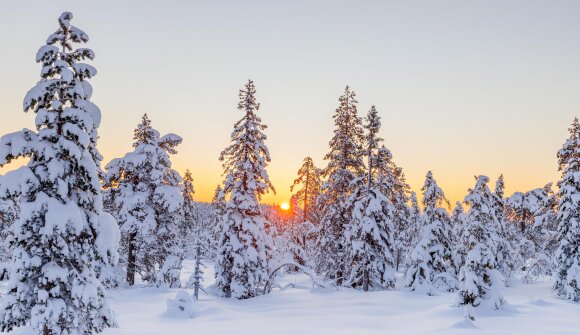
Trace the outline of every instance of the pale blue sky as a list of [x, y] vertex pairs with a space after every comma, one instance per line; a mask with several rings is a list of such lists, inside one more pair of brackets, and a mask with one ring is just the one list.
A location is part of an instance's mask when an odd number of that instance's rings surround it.
[[160, 131], [181, 134], [185, 141], [174, 161], [178, 170], [193, 169], [200, 200], [207, 200], [220, 179], [221, 169], [217, 156], [227, 144], [232, 125], [241, 115], [236, 110], [237, 90], [250, 77], [256, 82], [263, 121], [269, 125], [268, 140], [273, 162], [268, 170], [280, 194], [266, 198], [267, 202], [287, 200], [290, 185], [304, 156], [310, 154], [321, 167], [332, 132], [332, 115], [346, 83], [358, 93], [361, 116], [375, 103], [383, 119], [382, 135], [416, 191], [429, 168], [452, 200], [459, 200], [473, 183], [474, 174], [488, 174], [493, 180], [503, 171], [509, 191], [538, 187], [558, 177], [555, 154], [567, 136], [566, 130], [580, 107], [580, 1], [180, 1], [0, 1], [0, 38], [3, 47], [0, 65], [0, 134], [33, 125], [34, 117], [21, 112], [23, 94], [37, 81], [40, 67], [34, 63], [34, 54], [57, 25], [56, 19], [63, 10], [74, 12], [73, 24], [86, 31], [97, 57], [93, 64], [100, 74], [91, 81], [95, 89], [94, 100], [103, 110], [100, 147], [107, 161], [130, 150], [132, 130], [146, 111]]

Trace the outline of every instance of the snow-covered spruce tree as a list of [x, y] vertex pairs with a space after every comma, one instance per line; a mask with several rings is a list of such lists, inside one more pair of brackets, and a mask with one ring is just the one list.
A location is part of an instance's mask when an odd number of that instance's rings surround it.
[[393, 160], [392, 153], [383, 144], [378, 150], [377, 157], [377, 161], [382, 163], [377, 164], [379, 184], [381, 188], [381, 192], [390, 200], [395, 209], [393, 216], [394, 228], [393, 236], [396, 237], [393, 244], [395, 260], [395, 268], [398, 272], [400, 266], [405, 260], [409, 252], [415, 245], [407, 245], [407, 238], [400, 238], [405, 236], [407, 229], [409, 229], [413, 223], [411, 220], [411, 210], [408, 204], [409, 200], [410, 187], [406, 182], [405, 176], [401, 167], [397, 166]]
[[364, 172], [363, 151], [364, 133], [361, 119], [357, 113], [356, 93], [347, 86], [343, 95], [339, 97], [339, 105], [333, 116], [335, 128], [334, 135], [329, 144], [330, 150], [325, 157], [329, 164], [322, 170], [322, 176], [326, 178], [321, 194], [318, 198], [317, 207], [320, 212], [320, 220], [317, 241], [318, 248], [315, 258], [317, 272], [332, 280], [338, 285], [342, 285], [345, 275], [345, 260], [346, 246], [344, 240], [344, 231], [352, 216], [353, 207], [349, 197], [358, 187], [355, 182]]
[[580, 122], [575, 118], [569, 131], [571, 135], [558, 153], [559, 168], [562, 173], [562, 177], [558, 183], [559, 189], [558, 195], [559, 197], [557, 215], [559, 244], [555, 259], [556, 266], [554, 287], [557, 294], [565, 299], [580, 302]]
[[516, 250], [512, 244], [515, 239], [513, 225], [509, 224], [505, 218], [504, 180], [503, 173], [497, 180], [492, 199], [495, 213], [496, 221], [498, 225], [497, 230], [498, 234], [497, 249], [497, 253], [496, 255], [498, 268], [506, 279], [506, 285], [508, 279], [516, 267]]
[[463, 238], [467, 253], [465, 263], [462, 267], [459, 274], [460, 288], [458, 292], [458, 304], [465, 307], [465, 317], [474, 321], [473, 307], [478, 306], [485, 301], [494, 308], [499, 308], [504, 302], [502, 294], [503, 283], [504, 279], [497, 267], [496, 260], [496, 243], [498, 239], [496, 218], [493, 203], [493, 196], [487, 185], [489, 178], [485, 176], [477, 176], [474, 188], [469, 190], [468, 194], [465, 198], [465, 203], [469, 205], [469, 210], [465, 216], [465, 225], [462, 238]]
[[245, 115], [235, 123], [231, 138], [231, 143], [220, 155], [226, 177], [224, 183], [224, 195], [230, 195], [223, 218], [215, 271], [216, 275], [216, 285], [220, 295], [240, 299], [252, 298], [264, 293], [264, 286], [269, 277], [268, 254], [270, 239], [265, 229], [266, 224], [262, 208], [259, 202], [260, 197], [270, 190], [275, 191], [265, 169], [271, 158], [265, 144], [266, 136], [263, 132], [267, 127], [256, 114], [260, 106], [256, 99], [256, 90], [253, 81], [249, 80], [240, 91], [238, 109]]
[[195, 239], [202, 227], [197, 216], [196, 204], [193, 197], [195, 193], [193, 178], [190, 170], [188, 169], [183, 176], [181, 192], [183, 197], [182, 210], [182, 218], [180, 227], [179, 237], [183, 245], [184, 250], [188, 250], [191, 246], [190, 243]]
[[221, 185], [217, 185], [212, 198], [211, 205], [212, 212], [211, 217], [209, 221], [208, 233], [211, 234], [213, 242], [211, 245], [211, 251], [208, 255], [210, 259], [215, 261], [219, 247], [219, 238], [221, 237], [223, 217], [225, 214], [227, 204], [222, 186]]
[[377, 164], [386, 163], [377, 158], [379, 146], [383, 139], [378, 136], [381, 124], [376, 108], [372, 106], [366, 117], [364, 128], [366, 129], [365, 142], [365, 149], [368, 163], [366, 175], [359, 177], [365, 179], [358, 183], [359, 187], [352, 195], [353, 207], [352, 218], [345, 230], [345, 240], [347, 249], [346, 260], [346, 275], [343, 285], [364, 290], [383, 288], [393, 288], [395, 284], [393, 246], [393, 235], [394, 225], [392, 217], [395, 209], [388, 198], [381, 191], [382, 185], [377, 185], [377, 182], [385, 181], [377, 178], [379, 168]]
[[321, 170], [315, 166], [311, 157], [306, 157], [303, 162], [303, 163], [298, 172], [298, 176], [294, 181], [290, 189], [292, 192], [297, 185], [299, 187], [295, 194], [298, 204], [302, 206], [303, 216], [303, 221], [314, 222], [316, 217], [315, 213], [316, 207], [316, 202], [320, 192], [322, 184], [321, 179]]
[[465, 246], [462, 238], [464, 227], [464, 213], [463, 206], [461, 202], [457, 201], [451, 215], [451, 220], [452, 226], [451, 230], [452, 252], [452, 263], [454, 267], [455, 274], [456, 278], [459, 274], [459, 272], [465, 261], [466, 251]]
[[[403, 233], [403, 242], [408, 254], [417, 245], [421, 238], [421, 230], [424, 224], [422, 212], [419, 206], [417, 197], [415, 192], [411, 191], [409, 198], [411, 204], [409, 208], [409, 213], [408, 224]], [[407, 262], [411, 259], [407, 259], [405, 261]], [[408, 263], [405, 265], [408, 267]]]
[[422, 229], [422, 238], [411, 254], [410, 266], [407, 270], [405, 286], [410, 290], [425, 294], [432, 295], [437, 290], [451, 291], [456, 289], [455, 268], [452, 263], [453, 257], [451, 234], [451, 220], [443, 206], [449, 207], [449, 202], [433, 177], [432, 172], [428, 171], [422, 190], [423, 194], [422, 202], [424, 209], [423, 220], [426, 224]]
[[550, 183], [541, 188], [534, 189], [523, 193], [518, 191], [505, 200], [504, 218], [510, 241], [516, 250], [514, 260], [514, 268], [523, 269], [522, 280], [528, 282], [541, 275], [551, 275], [554, 255], [557, 248], [556, 198]]
[[97, 131], [101, 120], [99, 108], [91, 102], [92, 88], [87, 80], [96, 74], [96, 69], [81, 61], [94, 58], [94, 52], [85, 48], [72, 49], [74, 44], [88, 42], [87, 34], [70, 24], [72, 13], [64, 12], [58, 20], [59, 27], [47, 40], [47, 44], [39, 49], [35, 60], [42, 64], [41, 79], [26, 95], [23, 106], [25, 111], [33, 111], [36, 115], [37, 132], [25, 129], [2, 137], [0, 145], [0, 165], [4, 165], [19, 157], [29, 158], [27, 165], [6, 174], [1, 182], [0, 195], [4, 198], [20, 197], [21, 214], [14, 224], [12, 240], [13, 253], [8, 291], [0, 308], [0, 331], [6, 332], [28, 324], [36, 334], [93, 334], [115, 325], [114, 317], [106, 302], [105, 291], [98, 279], [94, 269], [100, 265], [114, 263], [117, 257], [117, 246], [113, 242], [118, 231], [111, 217], [102, 210], [101, 188], [98, 176], [100, 154], [96, 150]]
[[182, 223], [179, 235], [182, 250], [188, 250], [180, 255], [187, 254], [193, 255], [195, 262], [194, 269], [186, 285], [189, 288], [193, 288], [196, 301], [199, 297], [199, 292], [203, 276], [203, 260], [210, 251], [208, 248], [213, 242], [213, 237], [204, 223], [209, 218], [202, 218], [200, 211], [193, 197], [195, 190], [194, 191], [193, 176], [188, 168], [183, 177], [183, 181], [182, 194], [183, 198], [182, 213]]
[[111, 203], [122, 233], [122, 249], [124, 256], [123, 262], [126, 269], [126, 282], [130, 285], [135, 284], [135, 274], [139, 273], [144, 281], [158, 284], [162, 282], [172, 287], [179, 287], [180, 260], [183, 250], [179, 250], [178, 238], [183, 197], [179, 185], [182, 179], [177, 172], [171, 168], [170, 155], [176, 153], [176, 147], [183, 139], [173, 133], [161, 137], [158, 131], [153, 128], [146, 113], [134, 133], [133, 151], [128, 153], [123, 157], [112, 160], [106, 167], [105, 183], [107, 202]]

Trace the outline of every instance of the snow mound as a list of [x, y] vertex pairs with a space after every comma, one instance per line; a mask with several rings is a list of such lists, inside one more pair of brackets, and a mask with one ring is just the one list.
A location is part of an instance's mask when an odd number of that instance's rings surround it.
[[193, 298], [184, 290], [179, 290], [174, 299], [167, 300], [167, 309], [164, 316], [168, 318], [183, 319], [193, 318], [195, 315], [195, 306]]

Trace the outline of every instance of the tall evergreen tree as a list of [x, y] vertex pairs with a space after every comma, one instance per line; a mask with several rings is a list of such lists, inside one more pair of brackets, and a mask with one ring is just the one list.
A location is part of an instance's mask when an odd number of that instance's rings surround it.
[[349, 196], [359, 187], [355, 183], [364, 172], [363, 151], [364, 133], [361, 119], [358, 115], [357, 108], [356, 94], [347, 86], [343, 95], [339, 97], [339, 105], [333, 116], [335, 128], [334, 135], [329, 144], [331, 149], [324, 159], [329, 161], [327, 167], [323, 169], [322, 174], [327, 180], [323, 185], [321, 195], [318, 199], [317, 206], [321, 213], [318, 236], [318, 250], [316, 256], [316, 263], [317, 271], [333, 281], [338, 285], [342, 285], [345, 274], [345, 254], [344, 231], [352, 215], [352, 203]]
[[211, 203], [211, 207], [212, 211], [210, 221], [210, 225], [208, 233], [211, 234], [213, 242], [210, 246], [210, 259], [215, 260], [219, 246], [219, 239], [221, 235], [223, 218], [225, 214], [227, 204], [222, 186], [217, 184]]
[[408, 268], [411, 260], [409, 256], [415, 247], [421, 239], [421, 230], [424, 225], [422, 212], [419, 206], [418, 200], [415, 192], [412, 190], [409, 197], [410, 201], [409, 214], [408, 223], [403, 232], [402, 237], [402, 243], [404, 247], [404, 252], [406, 256], [404, 265]]
[[496, 182], [496, 186], [493, 195], [493, 204], [498, 226], [497, 229], [498, 234], [497, 249], [497, 260], [498, 268], [506, 279], [506, 284], [508, 279], [516, 267], [516, 251], [511, 241], [515, 239], [513, 225], [510, 225], [505, 218], [504, 179], [503, 174], [499, 176]]
[[256, 99], [256, 90], [253, 81], [249, 80], [240, 91], [238, 109], [245, 115], [235, 125], [231, 137], [231, 143], [220, 155], [226, 178], [224, 184], [224, 194], [229, 195], [229, 200], [226, 207], [221, 229], [220, 244], [215, 267], [217, 288], [222, 296], [243, 299], [251, 298], [262, 294], [269, 275], [268, 253], [270, 240], [266, 230], [267, 223], [258, 199], [269, 190], [275, 191], [265, 170], [270, 158], [268, 149], [265, 144], [266, 136], [263, 132], [267, 127], [256, 114], [260, 106]]
[[443, 206], [449, 207], [449, 202], [434, 178], [431, 171], [429, 171], [422, 189], [423, 195], [422, 202], [424, 209], [423, 219], [425, 224], [422, 230], [422, 238], [411, 254], [411, 263], [407, 273], [406, 287], [413, 291], [417, 291], [430, 295], [434, 293], [434, 288], [446, 290], [454, 290], [456, 286], [454, 275], [453, 257], [451, 235], [451, 224], [449, 216]]
[[4, 198], [20, 197], [21, 216], [14, 222], [12, 241], [13, 253], [8, 291], [0, 308], [0, 331], [6, 332], [29, 323], [34, 333], [48, 335], [98, 333], [116, 324], [105, 298], [105, 291], [94, 272], [99, 265], [115, 263], [117, 257], [116, 224], [102, 208], [101, 188], [98, 176], [100, 156], [96, 148], [97, 132], [101, 119], [100, 109], [91, 102], [92, 88], [88, 80], [96, 74], [95, 68], [81, 61], [94, 58], [93, 50], [83, 48], [73, 49], [74, 44], [89, 41], [86, 33], [70, 24], [73, 14], [65, 12], [58, 19], [59, 27], [36, 54], [36, 61], [42, 64], [41, 79], [26, 95], [23, 106], [25, 111], [33, 111], [36, 115], [36, 131], [26, 129], [2, 137], [0, 148], [0, 165], [4, 165], [19, 157], [29, 158], [27, 165], [7, 174], [1, 182], [0, 195]]
[[462, 203], [457, 201], [455, 206], [452, 211], [451, 218], [452, 226], [451, 230], [452, 252], [452, 263], [454, 267], [455, 276], [459, 276], [459, 272], [465, 261], [466, 251], [462, 238], [464, 227], [464, 215], [465, 215]]
[[[411, 210], [408, 204], [409, 200], [410, 187], [407, 183], [402, 168], [395, 164], [392, 154], [383, 144], [378, 150], [377, 159], [381, 163], [377, 164], [378, 174], [378, 179], [380, 179], [381, 190], [387, 197], [395, 208], [393, 216], [394, 226], [394, 231], [393, 236], [404, 236], [406, 231], [410, 228], [413, 223], [411, 220]], [[395, 269], [399, 270], [400, 265], [402, 264], [411, 248], [406, 242], [405, 238], [395, 238], [394, 243]]]
[[558, 184], [559, 188], [558, 197], [559, 197], [557, 215], [559, 244], [555, 259], [556, 267], [554, 287], [558, 295], [569, 300], [580, 302], [580, 122], [575, 118], [569, 131], [571, 135], [558, 153], [559, 170], [562, 171], [562, 176]]
[[294, 187], [299, 186], [299, 188], [294, 195], [296, 196], [297, 202], [303, 207], [303, 221], [309, 221], [311, 222], [316, 221], [315, 209], [316, 211], [316, 202], [320, 192], [322, 184], [321, 179], [321, 170], [315, 166], [311, 157], [306, 157], [301, 167], [298, 172], [298, 176], [289, 190], [294, 191]]
[[183, 185], [181, 190], [183, 199], [182, 209], [183, 221], [180, 227], [180, 235], [185, 238], [186, 241], [189, 241], [192, 234], [197, 230], [195, 225], [199, 224], [196, 217], [196, 205], [193, 197], [195, 193], [195, 190], [193, 181], [193, 177], [189, 168], [185, 173], [183, 177], [182, 185]]
[[105, 179], [106, 196], [118, 221], [122, 234], [123, 261], [126, 268], [126, 280], [129, 285], [135, 284], [135, 274], [139, 273], [144, 281], [159, 284], [164, 283], [172, 287], [180, 287], [179, 279], [181, 252], [178, 242], [179, 227], [181, 223], [181, 208], [183, 199], [180, 188], [181, 178], [177, 172], [171, 168], [170, 154], [177, 154], [176, 148], [183, 140], [175, 134], [160, 135], [158, 131], [152, 127], [150, 119], [144, 114], [139, 125], [134, 131], [133, 151], [121, 158], [113, 159], [106, 167], [107, 172]]
[[494, 308], [499, 308], [504, 302], [501, 291], [503, 286], [503, 277], [498, 269], [496, 258], [496, 243], [498, 239], [496, 218], [492, 195], [487, 185], [489, 178], [485, 176], [479, 176], [473, 189], [470, 189], [465, 199], [465, 203], [469, 205], [469, 210], [465, 217], [465, 225], [463, 238], [467, 253], [465, 263], [461, 268], [459, 277], [460, 283], [460, 288], [458, 292], [458, 304], [465, 307], [465, 317], [474, 321], [473, 307], [477, 307], [484, 301]]
[[378, 136], [381, 124], [376, 108], [373, 106], [367, 115], [365, 127], [366, 131], [366, 153], [368, 166], [366, 176], [359, 177], [365, 179], [357, 191], [352, 194], [354, 204], [352, 218], [345, 231], [345, 246], [347, 247], [346, 266], [347, 275], [343, 284], [355, 288], [361, 288], [365, 291], [374, 288], [393, 288], [395, 284], [393, 246], [393, 232], [394, 228], [393, 217], [395, 209], [391, 202], [381, 191], [382, 185], [376, 184], [385, 179], [378, 179], [378, 164], [385, 163], [378, 158], [379, 144], [384, 140]]

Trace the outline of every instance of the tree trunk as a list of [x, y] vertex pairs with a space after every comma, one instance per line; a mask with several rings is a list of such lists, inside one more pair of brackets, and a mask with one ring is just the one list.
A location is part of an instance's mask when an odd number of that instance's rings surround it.
[[196, 250], [196, 254], [195, 271], [194, 292], [195, 299], [198, 300], [200, 284], [200, 269], [201, 257], [200, 252], [201, 252], [199, 244], [198, 243]]
[[363, 271], [363, 291], [365, 291], [365, 292], [369, 290], [369, 276], [368, 265], [365, 265], [365, 269]]
[[135, 284], [136, 262], [136, 250], [135, 246], [136, 232], [130, 232], [128, 239], [128, 245], [127, 268], [127, 274], [126, 279], [127, 283], [131, 286]]

